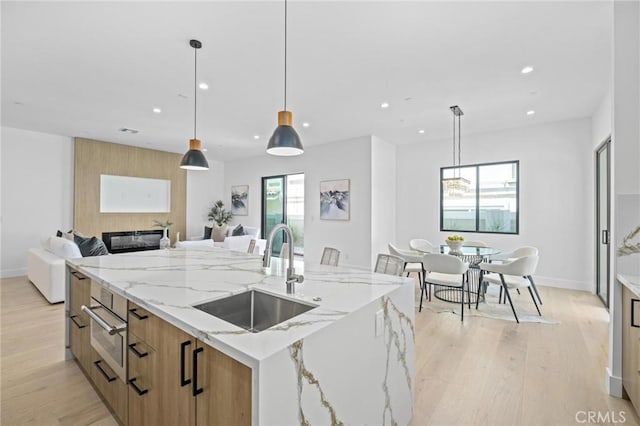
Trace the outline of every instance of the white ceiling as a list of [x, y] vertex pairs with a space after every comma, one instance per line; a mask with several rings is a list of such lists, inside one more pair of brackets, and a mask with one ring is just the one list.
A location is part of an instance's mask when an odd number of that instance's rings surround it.
[[[463, 139], [470, 134], [574, 118], [591, 116], [609, 87], [611, 71], [612, 17], [611, 2], [400, 2], [289, 1], [288, 109], [294, 113], [294, 126], [307, 146], [371, 134], [396, 144], [451, 138], [452, 115], [448, 106], [458, 104], [465, 113], [462, 122]], [[198, 133], [210, 159], [227, 160], [263, 154], [283, 103], [283, 48], [284, 10], [282, 1], [235, 2], [2, 2], [2, 125], [55, 134], [82, 137], [184, 153], [193, 134], [193, 50], [187, 42], [195, 37], [204, 43], [198, 54], [198, 75], [211, 89], [198, 92]], [[524, 65], [532, 65], [536, 71], [525, 76], [519, 72]], [[141, 131], [132, 136], [117, 131], [124, 127]], [[379, 108], [382, 101], [392, 104], [387, 110]], [[162, 114], [153, 114], [152, 107], [162, 107]], [[524, 113], [531, 109], [538, 113], [530, 117]], [[312, 126], [303, 129], [302, 122], [307, 120]]]

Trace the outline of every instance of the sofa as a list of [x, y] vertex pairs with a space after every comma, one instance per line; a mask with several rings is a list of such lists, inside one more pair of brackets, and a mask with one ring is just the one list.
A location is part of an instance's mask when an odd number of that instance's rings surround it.
[[27, 260], [27, 277], [50, 303], [64, 302], [65, 298], [66, 269], [65, 262], [66, 258], [75, 258], [82, 257], [79, 247], [76, 243], [65, 238], [52, 236], [42, 242], [42, 248], [33, 248], [29, 250]]
[[185, 241], [180, 241], [176, 243], [176, 248], [197, 247], [216, 247], [225, 248], [231, 250], [246, 252], [252, 239], [256, 239], [256, 246], [253, 253], [256, 254], [263, 254], [266, 244], [266, 240], [259, 238], [260, 234], [260, 228], [258, 227], [242, 226], [246, 235], [233, 236], [232, 233], [235, 228], [230, 226], [227, 230], [227, 233], [223, 242], [214, 242], [211, 238], [203, 239], [192, 239]]

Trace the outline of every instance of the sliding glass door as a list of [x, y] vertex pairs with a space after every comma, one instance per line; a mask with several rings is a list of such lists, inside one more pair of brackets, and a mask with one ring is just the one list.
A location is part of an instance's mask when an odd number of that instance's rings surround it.
[[[286, 223], [291, 229], [294, 239], [294, 253], [300, 256], [304, 255], [304, 174], [294, 174], [262, 177], [262, 228], [263, 238], [267, 238], [271, 230], [279, 223]], [[273, 251], [275, 255], [279, 255], [284, 238], [284, 232], [280, 232], [274, 240]]]

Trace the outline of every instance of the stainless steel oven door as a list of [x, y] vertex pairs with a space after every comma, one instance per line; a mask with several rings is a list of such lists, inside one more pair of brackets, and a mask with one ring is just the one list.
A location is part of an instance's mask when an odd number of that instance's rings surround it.
[[91, 331], [90, 338], [91, 345], [119, 377], [122, 381], [126, 382], [126, 322], [114, 314], [103, 306], [96, 302], [95, 306], [87, 307], [83, 305], [81, 309], [88, 314], [91, 319], [90, 328]]

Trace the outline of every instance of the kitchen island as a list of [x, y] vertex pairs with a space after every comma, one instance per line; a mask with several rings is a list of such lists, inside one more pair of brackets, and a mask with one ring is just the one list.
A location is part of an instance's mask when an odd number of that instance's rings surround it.
[[[251, 424], [258, 425], [330, 424], [408, 424], [412, 417], [415, 359], [414, 338], [414, 281], [406, 278], [372, 273], [368, 270], [306, 263], [295, 271], [305, 275], [304, 283], [296, 284], [295, 294], [286, 294], [284, 281], [285, 267], [280, 259], [272, 259], [271, 267], [263, 269], [261, 257], [217, 248], [187, 248], [141, 252], [67, 260], [69, 271], [76, 271], [186, 333], [250, 369], [250, 398]], [[262, 331], [254, 333], [195, 308], [192, 306], [245, 292], [250, 289], [311, 305], [312, 309]], [[72, 322], [67, 320], [67, 358], [72, 358], [70, 339]], [[71, 310], [67, 301], [67, 317]]]

